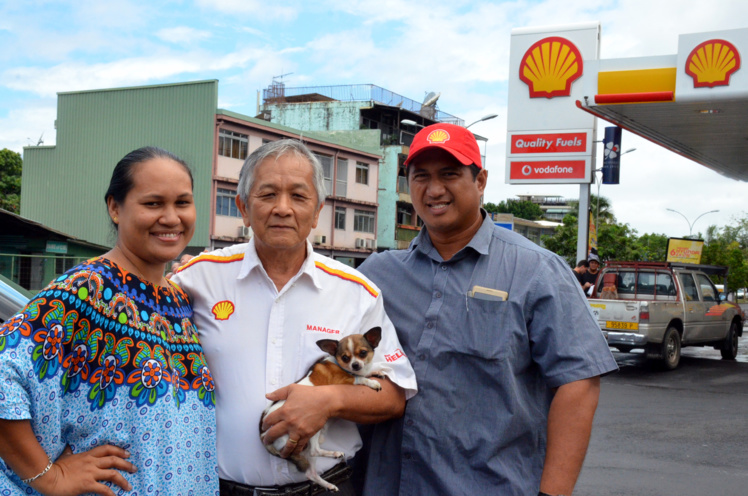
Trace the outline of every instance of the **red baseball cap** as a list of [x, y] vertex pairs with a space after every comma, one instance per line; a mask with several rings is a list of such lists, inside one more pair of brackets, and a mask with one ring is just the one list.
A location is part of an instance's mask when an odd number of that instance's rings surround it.
[[468, 166], [473, 164], [482, 169], [481, 156], [477, 141], [473, 133], [461, 126], [447, 123], [437, 123], [424, 128], [416, 134], [410, 148], [409, 154], [404, 165], [409, 165], [419, 154], [429, 149], [442, 149], [448, 152], [462, 164]]

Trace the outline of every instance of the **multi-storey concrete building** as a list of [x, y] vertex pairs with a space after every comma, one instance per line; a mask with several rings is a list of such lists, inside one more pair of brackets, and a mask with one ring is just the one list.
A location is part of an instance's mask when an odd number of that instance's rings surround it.
[[113, 238], [103, 199], [113, 167], [128, 151], [147, 145], [155, 145], [173, 152], [187, 161], [193, 171], [198, 218], [194, 237], [188, 248], [193, 253], [246, 240], [252, 231], [245, 229], [234, 202], [239, 171], [246, 156], [265, 142], [285, 138], [302, 138], [323, 164], [328, 194], [317, 227], [310, 236], [316, 250], [355, 266], [376, 249], [379, 165], [380, 161], [378, 133], [360, 133], [355, 140], [340, 140], [333, 136], [307, 132], [217, 108], [218, 80], [178, 84], [60, 93], [58, 97], [57, 145], [25, 148], [21, 210], [23, 216], [86, 241], [101, 245], [111, 245]]
[[464, 125], [464, 120], [438, 110], [435, 106], [437, 95], [428, 95], [423, 104], [374, 85], [353, 85], [287, 88], [281, 83], [274, 82], [263, 94], [263, 102], [260, 115], [269, 121], [300, 129], [311, 130], [350, 143], [355, 143], [372, 132], [376, 133], [377, 146], [382, 157], [379, 176], [379, 208], [377, 224], [377, 240], [379, 249], [406, 248], [419, 231], [420, 222], [413, 209], [408, 187], [406, 170], [403, 164], [413, 137], [420, 127], [440, 122]]

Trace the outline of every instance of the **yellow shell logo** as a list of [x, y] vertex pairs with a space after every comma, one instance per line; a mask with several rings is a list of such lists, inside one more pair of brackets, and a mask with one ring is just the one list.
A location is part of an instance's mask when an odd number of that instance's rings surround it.
[[427, 140], [431, 143], [443, 143], [449, 140], [450, 136], [448, 132], [440, 129], [432, 131], [427, 137]]
[[235, 308], [233, 303], [227, 300], [225, 300], [215, 304], [212, 309], [212, 313], [214, 314], [216, 320], [227, 320], [233, 313]]
[[741, 64], [740, 56], [734, 45], [727, 41], [719, 39], [713, 39], [702, 43], [695, 47], [688, 56], [686, 63], [686, 73], [694, 79], [694, 88], [724, 86], [728, 86], [731, 75], [739, 69]]
[[525, 53], [520, 64], [520, 79], [528, 85], [531, 98], [552, 98], [558, 96], [570, 96], [572, 83], [583, 74], [583, 62], [581, 54], [576, 46], [567, 39], [559, 37], [549, 37], [541, 40], [532, 45]]

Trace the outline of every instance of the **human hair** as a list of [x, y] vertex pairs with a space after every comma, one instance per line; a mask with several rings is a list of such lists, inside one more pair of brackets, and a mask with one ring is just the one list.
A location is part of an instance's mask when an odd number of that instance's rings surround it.
[[577, 264], [576, 266], [579, 267], [583, 267], [588, 268], [589, 266], [589, 264], [587, 260], [580, 260]]
[[243, 204], [247, 205], [250, 192], [254, 182], [257, 167], [269, 158], [277, 159], [288, 154], [294, 155], [298, 158], [306, 160], [313, 169], [313, 185], [318, 197], [318, 208], [324, 204], [326, 196], [324, 181], [324, 172], [321, 164], [314, 154], [300, 141], [292, 139], [282, 139], [264, 144], [248, 156], [243, 165], [239, 175], [238, 190], [239, 197]]
[[476, 164], [472, 164], [468, 166], [472, 175], [474, 182], [476, 179], [478, 174], [480, 173], [481, 169]]
[[191, 187], [194, 187], [194, 180], [190, 169], [186, 162], [169, 151], [153, 146], [146, 146], [132, 151], [123, 157], [116, 165], [112, 173], [109, 185], [104, 197], [105, 203], [111, 198], [116, 204], [122, 204], [133, 187], [134, 170], [137, 165], [152, 159], [159, 158], [170, 159], [180, 164], [188, 174], [191, 183]]

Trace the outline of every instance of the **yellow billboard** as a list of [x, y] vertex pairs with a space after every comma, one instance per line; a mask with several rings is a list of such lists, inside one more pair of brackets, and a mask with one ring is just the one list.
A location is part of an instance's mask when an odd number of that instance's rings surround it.
[[667, 252], [667, 262], [700, 264], [703, 248], [704, 242], [703, 240], [697, 240], [678, 238], [669, 238]]

